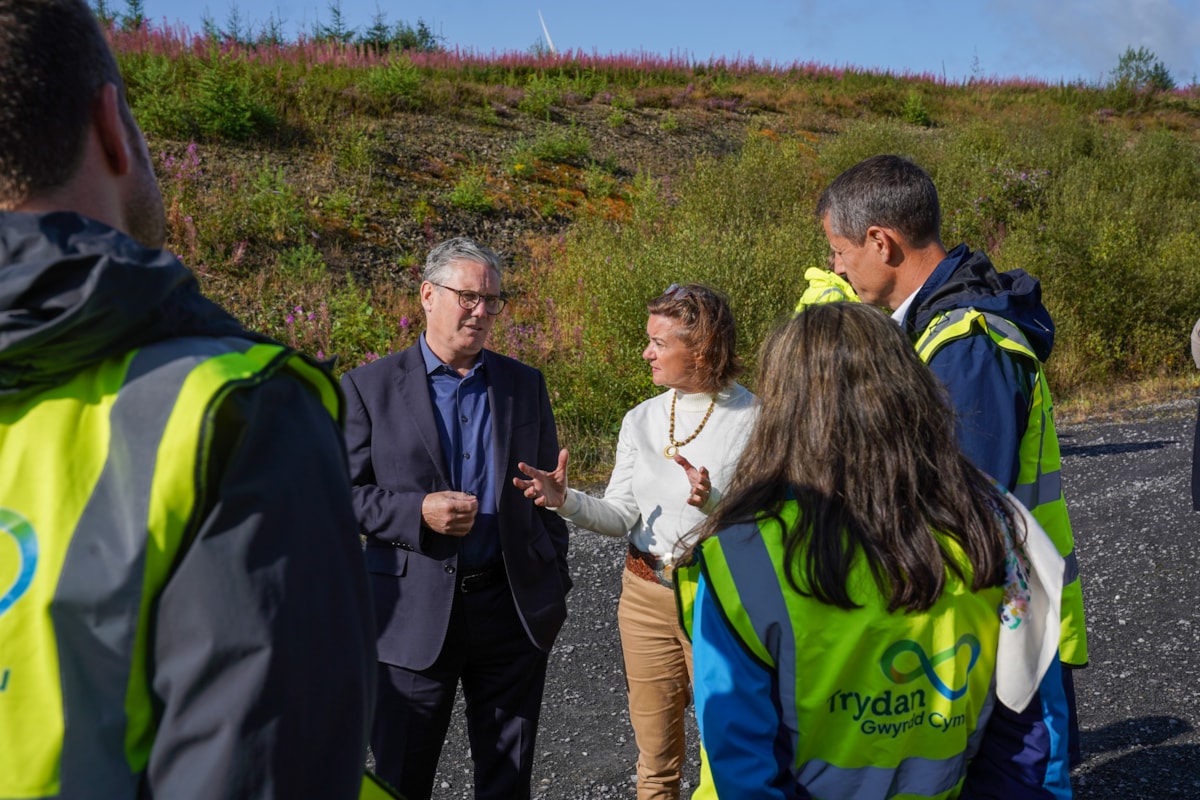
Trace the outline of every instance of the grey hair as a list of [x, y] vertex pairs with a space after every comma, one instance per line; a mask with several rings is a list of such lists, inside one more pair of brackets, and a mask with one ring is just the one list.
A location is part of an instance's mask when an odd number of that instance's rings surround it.
[[816, 209], [818, 220], [828, 218], [831, 232], [860, 246], [865, 240], [869, 226], [879, 226], [897, 231], [911, 244], [918, 247], [940, 240], [941, 211], [937, 192], [930, 175], [914, 162], [896, 155], [879, 155], [862, 161], [840, 174], [821, 194]]
[[422, 276], [424, 281], [439, 284], [443, 283], [452, 264], [459, 261], [469, 261], [483, 264], [491, 268], [499, 278], [501, 274], [501, 262], [499, 257], [493, 250], [466, 237], [455, 237], [437, 245], [428, 254]]

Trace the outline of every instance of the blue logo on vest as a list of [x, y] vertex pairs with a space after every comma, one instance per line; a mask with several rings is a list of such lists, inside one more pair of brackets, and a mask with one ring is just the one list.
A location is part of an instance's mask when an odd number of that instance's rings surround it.
[[[952, 701], [962, 697], [967, 691], [969, 673], [979, 659], [981, 650], [980, 641], [973, 635], [968, 633], [961, 636], [953, 646], [930, 657], [917, 642], [910, 640], [900, 640], [891, 645], [884, 653], [879, 664], [886, 678], [897, 684], [908, 683], [924, 675], [941, 695]], [[955, 659], [960, 649], [965, 646], [969, 649], [970, 659], [964, 674], [962, 686], [957, 688], [950, 688], [936, 672], [936, 667], [945, 661]], [[905, 672], [896, 668], [896, 661], [905, 653], [912, 653], [917, 657], [918, 665], [914, 668]]]
[[[0, 508], [0, 534], [7, 534], [15, 541], [18, 560], [15, 579], [10, 587], [0, 595], [0, 615], [5, 612], [28, 590], [35, 572], [38, 554], [38, 544], [36, 534], [31, 523], [18, 513], [8, 509]], [[0, 575], [12, 573], [6, 568]], [[3, 557], [0, 563], [9, 560]], [[5, 552], [0, 549], [0, 557]]]

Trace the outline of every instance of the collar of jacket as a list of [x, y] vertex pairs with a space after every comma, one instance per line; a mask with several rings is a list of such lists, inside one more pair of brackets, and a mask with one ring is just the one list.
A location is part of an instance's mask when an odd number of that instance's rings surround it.
[[236, 336], [258, 341], [271, 340], [246, 331], [233, 317], [201, 294], [194, 275], [168, 251], [148, 249], [107, 225], [71, 212], [33, 214], [0, 211], [0, 397], [52, 385], [94, 363], [164, 339], [186, 336]]

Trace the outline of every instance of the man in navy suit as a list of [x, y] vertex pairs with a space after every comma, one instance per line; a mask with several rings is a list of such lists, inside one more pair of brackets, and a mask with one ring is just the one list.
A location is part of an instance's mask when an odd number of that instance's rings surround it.
[[378, 623], [379, 692], [371, 743], [379, 774], [412, 800], [429, 797], [459, 682], [463, 687], [477, 798], [529, 798], [534, 745], [549, 651], [566, 615], [568, 533], [564, 521], [554, 512], [535, 507], [513, 483], [518, 463], [556, 463], [560, 452], [544, 377], [537, 370], [483, 348], [486, 338], [503, 306], [499, 258], [491, 250], [463, 237], [437, 245], [427, 257], [420, 294], [428, 328], [415, 346], [346, 373], [341, 382], [348, 402], [346, 430], [355, 505]]

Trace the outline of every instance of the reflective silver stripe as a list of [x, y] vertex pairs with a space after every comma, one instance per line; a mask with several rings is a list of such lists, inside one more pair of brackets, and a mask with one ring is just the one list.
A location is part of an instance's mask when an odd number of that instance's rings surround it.
[[790, 745], [793, 753], [799, 752], [797, 700], [796, 696], [797, 648], [787, 606], [773, 562], [755, 523], [744, 523], [721, 531], [722, 553], [737, 591], [739, 601], [749, 617], [762, 644], [774, 658], [778, 676], [779, 708], [782, 729], [792, 732]]
[[[1057, 501], [1062, 497], [1061, 470], [1057, 470], [1040, 474], [1034, 483], [1017, 484], [1011, 493], [1027, 508], [1031, 510], [1040, 505]], [[1046, 437], [1042, 436], [1043, 442]]]
[[[990, 313], [968, 307], [952, 309], [935, 321], [921, 336], [917, 346], [918, 353], [922, 360], [928, 362], [934, 354], [925, 352], [931, 347], [939, 348], [947, 342], [939, 340], [943, 330], [961, 322], [970, 315], [981, 315], [987, 323], [988, 327], [1016, 345], [1019, 350], [1036, 362], [1037, 358], [1026, 337], [1020, 329], [1008, 320]], [[968, 332], [964, 330], [963, 337]]]
[[[158, 449], [184, 382], [193, 369], [208, 358], [229, 352], [231, 346], [212, 340], [185, 339], [147, 347], [134, 357], [110, 414], [110, 442], [105, 464], [79, 521], [64, 561], [51, 611], [59, 649], [64, 708], [69, 717], [63, 741], [60, 800], [101, 797], [135, 797], [140, 776], [131, 771], [125, 751], [127, 719], [125, 713], [144, 577], [148, 511]], [[195, 460], [194, 453], [178, 453], [176, 457]]]
[[1017, 344], [1025, 354], [1036, 361], [1036, 355], [1023, 332], [1015, 325], [1006, 319], [986, 312], [982, 313], [990, 328], [998, 332], [1005, 338]]
[[1073, 550], [1064, 557], [1064, 563], [1063, 586], [1065, 587], [1078, 580], [1080, 575], [1079, 571], [1079, 567], [1075, 551]]
[[862, 797], [890, 797], [898, 795], [934, 796], [951, 790], [965, 774], [967, 759], [965, 752], [941, 760], [918, 757], [905, 758], [896, 768], [870, 766], [854, 768], [839, 767], [820, 760], [813, 760], [803, 764], [797, 779], [813, 797], [819, 797], [823, 800], [851, 800]]

